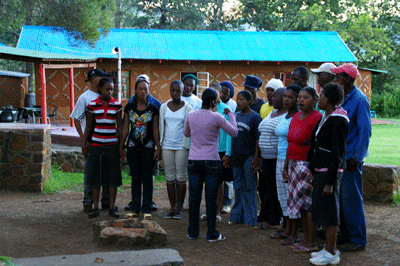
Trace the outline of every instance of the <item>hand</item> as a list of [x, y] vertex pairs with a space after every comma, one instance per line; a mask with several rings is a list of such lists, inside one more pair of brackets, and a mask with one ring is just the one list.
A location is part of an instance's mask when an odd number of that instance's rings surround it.
[[261, 158], [259, 156], [255, 156], [252, 161], [252, 168], [254, 169], [254, 173], [255, 172], [259, 171], [257, 170], [262, 171], [261, 166]]
[[126, 158], [125, 149], [124, 148], [120, 148], [119, 151], [120, 160], [122, 161], [123, 160]]
[[227, 115], [231, 112], [228, 108], [224, 108], [224, 109], [223, 113]]
[[351, 172], [356, 171], [359, 163], [353, 158], [352, 158], [348, 160], [347, 163], [347, 170]]
[[224, 157], [223, 155], [222, 162], [224, 167], [227, 168], [230, 166], [230, 156], [225, 155]]
[[81, 148], [82, 148], [82, 154], [86, 156], [89, 156], [90, 154], [90, 144], [91, 143], [87, 142], [83, 144]]
[[325, 185], [321, 195], [325, 197], [332, 195], [333, 191], [333, 186], [331, 185]]
[[288, 176], [289, 178], [288, 174], [288, 170], [284, 169], [282, 172], [282, 176], [284, 180], [283, 183], [288, 183]]
[[155, 150], [153, 161], [154, 160], [155, 160], [159, 162], [161, 159], [161, 153], [160, 149], [159, 149]]

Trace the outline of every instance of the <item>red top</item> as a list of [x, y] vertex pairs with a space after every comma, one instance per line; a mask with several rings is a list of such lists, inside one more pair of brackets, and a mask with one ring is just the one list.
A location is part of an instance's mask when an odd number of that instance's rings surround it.
[[289, 126], [289, 129], [287, 137], [288, 145], [287, 153], [288, 159], [291, 159], [305, 161], [307, 160], [307, 154], [309, 150], [311, 143], [311, 138], [312, 132], [317, 123], [322, 116], [322, 114], [315, 110], [312, 113], [302, 120], [299, 119], [301, 112], [296, 113], [293, 117]]

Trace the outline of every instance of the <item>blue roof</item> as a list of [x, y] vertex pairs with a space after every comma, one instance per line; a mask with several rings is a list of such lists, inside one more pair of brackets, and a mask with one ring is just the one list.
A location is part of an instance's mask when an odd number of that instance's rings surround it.
[[27, 77], [31, 75], [31, 74], [19, 72], [7, 71], [0, 70], [0, 76], [18, 77]]
[[355, 62], [358, 61], [336, 32], [255, 32], [233, 31], [197, 31], [175, 30], [133, 29], [111, 29], [107, 36], [102, 36], [93, 48], [85, 42], [75, 40], [67, 35], [65, 30], [60, 29], [54, 30], [54, 27], [42, 26], [23, 26], [17, 47], [39, 51], [78, 56], [90, 56], [100, 58], [114, 58], [118, 56], [110, 52], [116, 47], [121, 48], [122, 58], [133, 59], [178, 60], [235, 61], [267, 61], [316, 62]]
[[0, 43], [0, 46], [8, 46], [6, 44]]

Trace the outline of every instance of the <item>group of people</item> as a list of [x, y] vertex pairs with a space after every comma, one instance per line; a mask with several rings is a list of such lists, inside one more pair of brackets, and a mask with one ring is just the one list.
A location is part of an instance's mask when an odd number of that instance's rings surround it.
[[[146, 74], [138, 76], [135, 85], [135, 94], [123, 109], [121, 103], [111, 97], [114, 85], [108, 74], [98, 69], [89, 70], [88, 79], [92, 85], [91, 89], [81, 95], [71, 116], [75, 119], [77, 130], [83, 139], [82, 152], [88, 156], [85, 172], [85, 189], [84, 206], [90, 205], [89, 219], [99, 216], [100, 187], [103, 187], [103, 207], [107, 206], [110, 217], [119, 217], [118, 209], [115, 205], [117, 187], [121, 185], [120, 159], [127, 158], [132, 178], [132, 200], [127, 207], [131, 212], [124, 217], [137, 217], [142, 213], [144, 219], [152, 219], [153, 169], [157, 161], [163, 161], [170, 209], [165, 215], [164, 219], [181, 219], [187, 189], [186, 181], [189, 176], [189, 223], [187, 234], [188, 239], [199, 239], [200, 221], [207, 221], [207, 241], [212, 242], [225, 240], [224, 236], [216, 230], [216, 224], [222, 220], [220, 212], [230, 213], [229, 224], [242, 224], [247, 227], [277, 228], [269, 237], [281, 240], [281, 245], [290, 245], [294, 252], [311, 252], [310, 262], [315, 265], [336, 264], [340, 262], [340, 252], [336, 247], [337, 242], [341, 244], [340, 251], [356, 251], [366, 249], [366, 229], [362, 198], [362, 165], [367, 153], [371, 129], [370, 112], [368, 99], [354, 84], [359, 72], [354, 64], [344, 64], [338, 67], [330, 63], [324, 63], [317, 69], [312, 69], [321, 88], [320, 94], [313, 88], [308, 86], [309, 73], [306, 67], [298, 67], [291, 74], [292, 85], [285, 87], [280, 79], [270, 79], [265, 87], [268, 103], [258, 97], [257, 93], [262, 85], [261, 79], [250, 74], [246, 77], [243, 90], [237, 93], [236, 103], [233, 99], [235, 91], [233, 84], [228, 81], [213, 84], [202, 92], [201, 99], [192, 93], [198, 82], [197, 76], [190, 74], [169, 84], [171, 100], [161, 104], [149, 94], [150, 80]], [[326, 229], [326, 245], [319, 253], [315, 240], [318, 225]], [[205, 188], [206, 213], [199, 216], [204, 182]], [[261, 209], [257, 210], [257, 182]], [[300, 226], [305, 235], [301, 241], [298, 236]]]

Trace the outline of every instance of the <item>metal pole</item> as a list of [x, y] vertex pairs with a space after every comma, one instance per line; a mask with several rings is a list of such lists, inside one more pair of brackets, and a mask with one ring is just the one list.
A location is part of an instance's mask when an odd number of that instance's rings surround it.
[[40, 64], [39, 66], [40, 70], [41, 84], [41, 106], [42, 118], [42, 122], [43, 124], [47, 124], [47, 114], [46, 95], [46, 87], [45, 70], [43, 64]]
[[[72, 112], [74, 108], [74, 75], [73, 68], [71, 67], [69, 72], [70, 88], [70, 111], [72, 114]], [[74, 119], [70, 118], [70, 126], [73, 127], [74, 127]]]
[[118, 101], [121, 102], [122, 98], [122, 66], [121, 53], [121, 49], [119, 49], [118, 52]]

